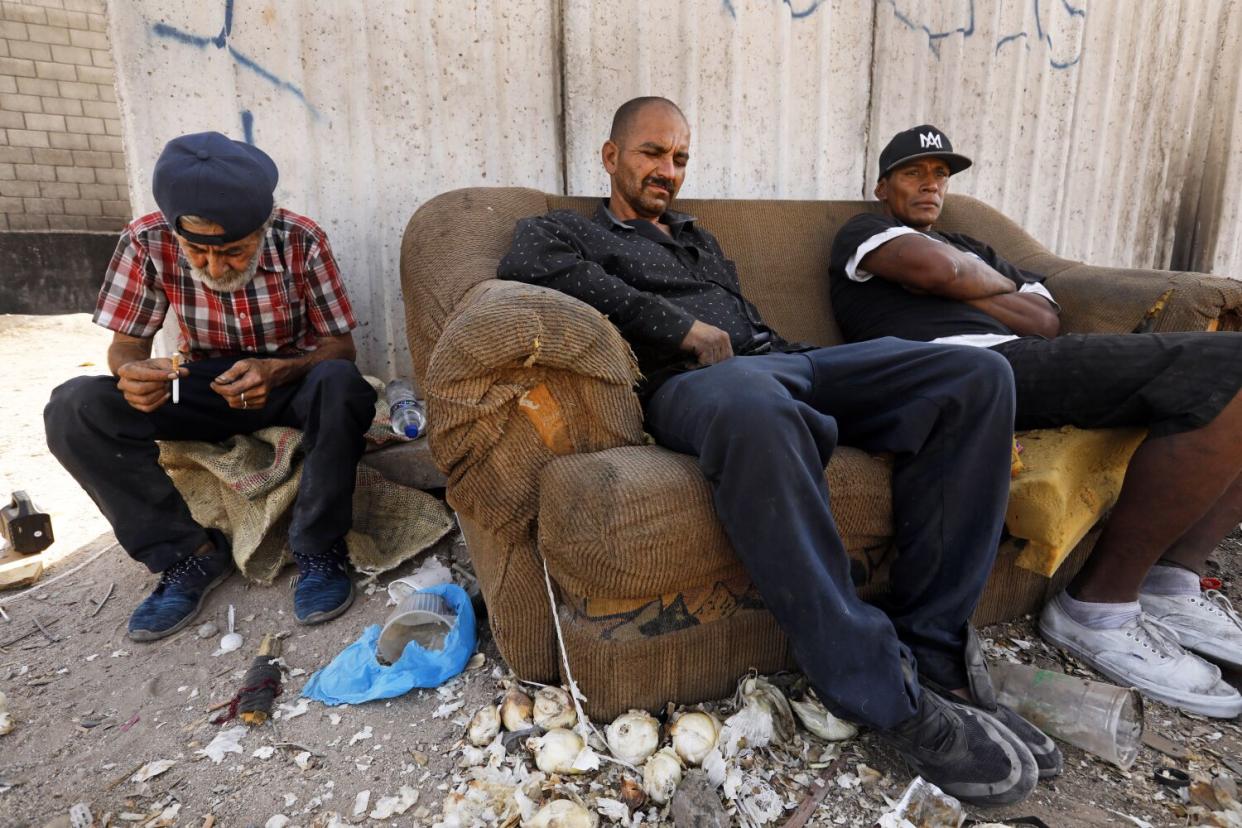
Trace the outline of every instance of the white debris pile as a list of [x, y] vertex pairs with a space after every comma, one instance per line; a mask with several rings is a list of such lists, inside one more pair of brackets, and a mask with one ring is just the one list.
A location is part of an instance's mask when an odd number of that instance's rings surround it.
[[[814, 769], [827, 767], [839, 754], [838, 746], [824, 743], [853, 737], [857, 730], [831, 715], [809, 690], [796, 689], [794, 703], [774, 683], [754, 674], [743, 677], [731, 702], [665, 711], [664, 723], [646, 711], [629, 710], [598, 731], [588, 722], [579, 722], [570, 694], [560, 687], [539, 687], [532, 698], [513, 681], [504, 681], [499, 701], [482, 706], [464, 725], [462, 739], [454, 747], [463, 773], [445, 798], [436, 828], [476, 825], [573, 826], [668, 824], [685, 773], [699, 766], [732, 824], [761, 827], [781, 821], [811, 792]], [[864, 770], [880, 780], [880, 774], [859, 764], [860, 776]]]

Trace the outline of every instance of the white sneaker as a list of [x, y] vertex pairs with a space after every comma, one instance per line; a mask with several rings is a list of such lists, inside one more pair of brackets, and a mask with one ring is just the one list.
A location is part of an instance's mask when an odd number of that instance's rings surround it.
[[1142, 613], [1135, 621], [1119, 628], [1098, 630], [1084, 626], [1069, 616], [1061, 605], [1061, 594], [1057, 594], [1043, 609], [1039, 625], [1042, 636], [1122, 686], [1133, 686], [1145, 695], [1192, 713], [1219, 718], [1232, 718], [1242, 714], [1242, 694], [1222, 680], [1220, 669], [1182, 648], [1172, 630]]
[[1172, 629], [1183, 647], [1215, 661], [1242, 668], [1242, 619], [1227, 597], [1217, 590], [1210, 590], [1196, 594], [1168, 595], [1140, 594], [1139, 599], [1144, 613]]

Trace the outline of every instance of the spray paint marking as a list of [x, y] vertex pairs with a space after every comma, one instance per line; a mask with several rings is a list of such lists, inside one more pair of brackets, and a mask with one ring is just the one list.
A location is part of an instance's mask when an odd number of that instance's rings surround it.
[[[789, 8], [791, 16], [794, 20], [805, 18], [810, 16], [816, 12], [821, 4], [821, 0], [799, 0], [796, 6], [794, 0], [782, 0], [783, 4]], [[730, 17], [736, 20], [737, 16], [732, 0], [722, 0], [723, 7]]]
[[[936, 58], [940, 59], [940, 44], [947, 36], [960, 35], [964, 40], [975, 35], [975, 0], [968, 0], [965, 17], [960, 25], [934, 29], [928, 24], [916, 20], [912, 13], [906, 13], [898, 5], [898, 0], [875, 0], [878, 2], [887, 2], [897, 20], [911, 30], [923, 32], [927, 38], [929, 49]], [[1058, 57], [1054, 51], [1054, 43], [1051, 33], [1045, 30], [1042, 17], [1041, 0], [1030, 0], [1036, 24], [1036, 35], [1033, 40], [1048, 50], [1048, 60], [1051, 67], [1060, 70], [1069, 69], [1081, 61], [1082, 55], [1081, 49], [1070, 57]], [[1001, 48], [1020, 39], [1026, 41], [1026, 48], [1031, 48], [1031, 38], [1028, 32], [1022, 31], [1001, 36], [996, 42], [994, 54], [999, 54]], [[1069, 18], [1086, 16], [1085, 8], [1073, 6], [1068, 0], [1059, 0], [1058, 6]]]
[[[1067, 69], [1080, 62], [1082, 55], [1081, 51], [1069, 58], [1060, 60], [1054, 56], [1054, 43], [1051, 33], [1044, 30], [1041, 12], [1041, 0], [1032, 0], [1036, 29], [1036, 42], [1044, 44], [1049, 52], [1049, 63], [1055, 69]], [[1025, 30], [999, 39], [996, 45], [995, 53], [999, 54], [1001, 48], [1007, 44], [1019, 39], [1027, 39], [1026, 48], [1030, 49], [1029, 34]], [[1077, 17], [1086, 18], [1086, 9], [1072, 6], [1067, 0], [1060, 0], [1060, 7], [1070, 18]]]
[[[318, 109], [308, 101], [302, 89], [272, 72], [247, 55], [234, 48], [228, 41], [232, 31], [234, 15], [234, 0], [225, 0], [224, 21], [220, 32], [213, 37], [192, 34], [162, 22], [151, 25], [151, 32], [157, 36], [204, 50], [210, 45], [227, 52], [236, 64], [252, 72], [272, 85], [293, 95], [304, 105], [317, 121], [322, 117]], [[253, 127], [253, 114], [250, 118], [251, 131]], [[243, 126], [246, 122], [246, 117], [243, 113]]]

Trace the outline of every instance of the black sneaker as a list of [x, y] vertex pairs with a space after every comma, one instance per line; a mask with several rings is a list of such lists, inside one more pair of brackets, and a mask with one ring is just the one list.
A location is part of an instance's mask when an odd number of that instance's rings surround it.
[[[1039, 779], [1057, 777], [1063, 771], [1063, 757], [1054, 741], [1034, 725], [1012, 709], [998, 702], [977, 633], [972, 627], [967, 627], [965, 654], [968, 687], [972, 695], [972, 700], [954, 699], [983, 711], [999, 721], [1024, 743], [1031, 752], [1039, 769]], [[933, 682], [923, 679], [923, 683], [936, 689], [944, 695], [945, 688], [940, 688]]]
[[921, 692], [919, 710], [912, 718], [894, 728], [877, 732], [877, 736], [897, 750], [916, 773], [957, 799], [979, 805], [1002, 805], [1016, 803], [1031, 793], [1037, 783], [1038, 769], [1029, 749], [1012, 733], [995, 719], [982, 711], [951, 701], [924, 687]]
[[158, 640], [181, 630], [197, 616], [208, 593], [230, 576], [234, 569], [230, 546], [226, 537], [218, 530], [209, 528], [208, 533], [214, 547], [211, 553], [204, 555], [192, 554], [163, 572], [156, 588], [135, 610], [129, 619], [128, 636], [131, 640], [142, 642]]
[[345, 540], [341, 539], [336, 542], [327, 553], [316, 555], [293, 555], [300, 574], [294, 593], [294, 615], [299, 623], [309, 625], [322, 623], [337, 617], [346, 611], [352, 603], [355, 594], [353, 581], [348, 572], [348, 552]]

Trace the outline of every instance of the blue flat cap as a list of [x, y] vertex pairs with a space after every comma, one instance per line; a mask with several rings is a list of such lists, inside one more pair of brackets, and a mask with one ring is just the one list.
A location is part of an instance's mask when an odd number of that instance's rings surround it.
[[[154, 197], [165, 218], [178, 234], [193, 242], [213, 245], [226, 244], [242, 239], [261, 227], [270, 215], [274, 204], [273, 194], [279, 177], [276, 164], [266, 153], [251, 145], [231, 139], [217, 132], [203, 132], [176, 137], [166, 145], [154, 168], [152, 185]], [[189, 232], [180, 225], [181, 217], [187, 215], [201, 217], [221, 226], [223, 233], [212, 235]]]

